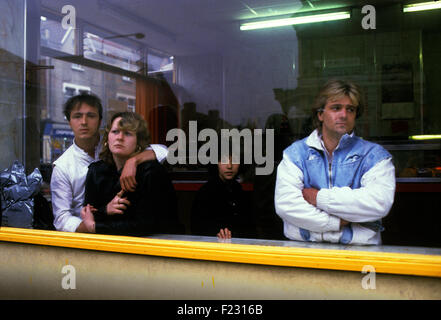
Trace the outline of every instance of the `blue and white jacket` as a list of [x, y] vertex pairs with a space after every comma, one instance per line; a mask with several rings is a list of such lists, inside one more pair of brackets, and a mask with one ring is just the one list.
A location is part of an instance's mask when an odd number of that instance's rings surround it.
[[[368, 244], [377, 245], [381, 244], [381, 219], [387, 215], [393, 203], [395, 191], [395, 169], [392, 162], [392, 156], [380, 145], [366, 141], [354, 135], [344, 135], [331, 156], [328, 155], [317, 129], [311, 135], [304, 139], [295, 142], [284, 150], [283, 159], [278, 167], [275, 194], [275, 206], [277, 214], [284, 220], [284, 235], [293, 240], [350, 244]], [[320, 190], [317, 195], [317, 206], [310, 205], [303, 197], [302, 192], [303, 188], [315, 188]], [[340, 219], [352, 222], [340, 230]]]

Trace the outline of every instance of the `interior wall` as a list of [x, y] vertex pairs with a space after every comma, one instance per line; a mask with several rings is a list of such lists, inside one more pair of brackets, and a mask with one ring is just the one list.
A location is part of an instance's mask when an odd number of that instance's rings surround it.
[[423, 43], [424, 65], [425, 65], [424, 72], [424, 79], [423, 77], [425, 91], [424, 108], [424, 134], [439, 134], [441, 131], [441, 96], [439, 93], [441, 86], [441, 65], [440, 61], [441, 53], [441, 31], [431, 31], [423, 34]]
[[283, 113], [280, 103], [276, 99], [273, 89], [278, 88], [288, 89], [297, 86], [297, 71], [295, 67], [298, 57], [297, 41], [295, 40], [277, 45], [277, 50], [273, 47], [258, 45], [251, 47], [242, 47], [226, 48], [222, 54], [209, 54], [194, 56], [177, 57], [178, 71], [178, 84], [189, 94], [186, 101], [179, 101], [183, 104], [190, 101], [196, 103], [196, 111], [208, 115], [210, 110], [217, 110], [221, 118], [226, 121], [225, 126], [244, 126], [252, 124], [259, 128], [263, 128], [270, 115]]

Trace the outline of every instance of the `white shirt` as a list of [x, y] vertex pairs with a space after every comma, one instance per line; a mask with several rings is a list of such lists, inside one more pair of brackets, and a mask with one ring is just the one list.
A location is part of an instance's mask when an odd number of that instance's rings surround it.
[[[75, 141], [54, 163], [50, 185], [55, 228], [60, 231], [75, 232], [82, 220], [80, 216], [81, 209], [84, 203], [85, 183], [89, 165], [93, 162], [100, 160], [98, 156], [101, 150], [101, 140], [95, 150], [95, 157], [93, 158], [82, 149], [76, 145]], [[167, 157], [168, 150], [165, 146], [153, 143], [150, 147], [155, 153], [157, 159], [160, 163]]]

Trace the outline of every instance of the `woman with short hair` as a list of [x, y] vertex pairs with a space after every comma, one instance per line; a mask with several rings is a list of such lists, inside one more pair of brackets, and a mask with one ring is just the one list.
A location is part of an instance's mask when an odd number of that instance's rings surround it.
[[119, 178], [125, 161], [149, 146], [150, 138], [146, 123], [138, 114], [131, 112], [121, 112], [114, 115], [108, 125], [103, 138], [103, 149], [99, 156], [101, 160], [90, 165], [86, 179], [85, 194], [85, 206], [82, 210], [81, 216], [89, 232], [93, 233], [138, 236], [143, 236], [156, 233], [181, 233], [182, 231], [177, 215], [177, 202], [174, 189], [167, 172], [163, 166], [156, 161], [147, 161], [139, 165], [136, 174], [137, 185], [135, 192], [122, 193]]

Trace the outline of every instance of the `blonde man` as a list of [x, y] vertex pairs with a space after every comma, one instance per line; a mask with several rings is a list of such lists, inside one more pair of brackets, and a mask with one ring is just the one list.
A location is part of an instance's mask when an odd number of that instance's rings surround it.
[[313, 109], [313, 121], [316, 128], [307, 138], [295, 142], [284, 150], [283, 159], [278, 167], [275, 194], [275, 205], [277, 214], [281, 217], [284, 223], [284, 235], [292, 240], [349, 244], [366, 244], [377, 245], [381, 244], [381, 219], [387, 215], [393, 203], [395, 190], [395, 169], [392, 163], [392, 156], [381, 146], [357, 137], [354, 132], [356, 119], [361, 116], [364, 108], [363, 94], [358, 86], [351, 82], [339, 80], [330, 80], [323, 86], [316, 99]]

